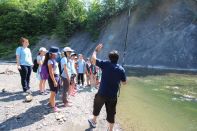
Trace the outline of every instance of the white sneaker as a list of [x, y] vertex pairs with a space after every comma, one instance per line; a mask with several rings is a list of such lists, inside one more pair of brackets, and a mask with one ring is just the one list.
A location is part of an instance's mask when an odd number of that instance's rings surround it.
[[91, 126], [91, 127], [96, 128], [96, 123], [92, 121], [94, 120], [90, 119], [88, 121]]

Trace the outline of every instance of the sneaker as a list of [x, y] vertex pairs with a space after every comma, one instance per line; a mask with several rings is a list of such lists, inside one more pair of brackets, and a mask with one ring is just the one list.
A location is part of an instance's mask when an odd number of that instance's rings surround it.
[[32, 91], [31, 90], [27, 90], [26, 93], [31, 94], [32, 94]]
[[72, 104], [67, 103], [63, 105], [66, 107], [72, 107]]
[[54, 112], [60, 112], [60, 109], [59, 108], [55, 106], [53, 109]]
[[92, 121], [94, 120], [90, 119], [88, 121], [91, 127], [96, 128], [96, 123]]
[[45, 93], [40, 91], [39, 90], [39, 94], [42, 95]]
[[48, 93], [49, 92], [45, 91], [44, 90], [43, 95], [48, 95]]

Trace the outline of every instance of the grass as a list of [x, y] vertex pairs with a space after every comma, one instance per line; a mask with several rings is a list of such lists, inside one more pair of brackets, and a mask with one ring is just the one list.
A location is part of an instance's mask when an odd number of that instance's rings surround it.
[[[118, 106], [117, 116], [123, 128], [127, 131], [193, 131], [197, 130], [197, 76], [195, 73], [187, 72], [162, 71], [158, 70], [150, 70], [142, 69], [138, 70], [134, 69], [128, 71], [128, 82], [127, 86], [123, 86], [121, 90], [121, 94], [119, 99]], [[188, 97], [192, 95], [192, 98]]]

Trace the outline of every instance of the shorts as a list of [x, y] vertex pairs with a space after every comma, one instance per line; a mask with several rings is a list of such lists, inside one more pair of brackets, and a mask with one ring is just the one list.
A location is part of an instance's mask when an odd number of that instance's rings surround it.
[[110, 98], [102, 96], [98, 94], [96, 94], [94, 99], [93, 114], [94, 116], [98, 116], [101, 110], [103, 105], [105, 104], [107, 115], [107, 121], [110, 123], [115, 123], [116, 106], [117, 104], [117, 98]]
[[60, 87], [60, 83], [61, 83], [59, 75], [56, 75], [54, 76], [56, 81], [58, 84], [58, 85], [59, 86], [55, 87], [53, 82], [50, 76], [49, 75], [48, 82], [50, 88], [50, 91], [52, 91], [56, 93], [56, 95]]

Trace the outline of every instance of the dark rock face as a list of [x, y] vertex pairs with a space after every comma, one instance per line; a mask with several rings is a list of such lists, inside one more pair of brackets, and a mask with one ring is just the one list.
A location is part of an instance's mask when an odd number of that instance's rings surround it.
[[[166, 0], [149, 10], [142, 11], [143, 9], [139, 7], [133, 11], [131, 13], [130, 19], [129, 19], [127, 43], [125, 57], [125, 64], [128, 65], [153, 66], [165, 67], [170, 68], [184, 68], [186, 69], [197, 68], [197, 2], [193, 0]], [[101, 33], [98, 41], [96, 42], [91, 42], [90, 37], [87, 33], [79, 33], [72, 37], [70, 43], [71, 47], [72, 47], [78, 51], [85, 54], [86, 56], [90, 56], [93, 50], [96, 45], [96, 43], [100, 42], [104, 43], [104, 49], [99, 55], [100, 58], [107, 58], [107, 53], [113, 49], [119, 50], [120, 54], [120, 63], [124, 62], [123, 61], [123, 57], [125, 46], [124, 42], [125, 40], [126, 32], [128, 21], [128, 11], [112, 19], [106, 27]], [[142, 15], [145, 13], [145, 16]]]
[[188, 68], [193, 68], [197, 67], [197, 61], [196, 63], [197, 57], [196, 58], [197, 50], [196, 48], [197, 44], [197, 25], [195, 16], [194, 12], [188, 2], [182, 1], [178, 1], [168, 2], [162, 4], [150, 14], [149, 18], [142, 22], [132, 25], [132, 19], [136, 18], [131, 18], [129, 29], [128, 45], [127, 52], [129, 51], [132, 53], [127, 53], [126, 61], [128, 61], [128, 64], [151, 65], [171, 67]]

